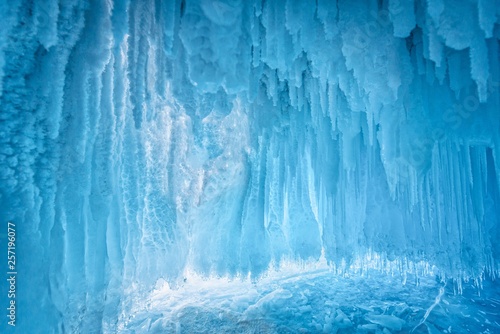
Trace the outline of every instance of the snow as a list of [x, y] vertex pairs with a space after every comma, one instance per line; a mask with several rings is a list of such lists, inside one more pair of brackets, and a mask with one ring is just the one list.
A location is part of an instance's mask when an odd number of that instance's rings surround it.
[[[283, 323], [259, 319], [270, 314], [275, 319], [300, 315], [295, 331], [329, 332], [347, 328], [382, 332], [412, 329], [419, 323], [391, 312], [359, 311], [355, 317], [338, 306], [327, 315], [328, 286], [342, 285], [348, 294], [369, 271], [377, 277], [374, 287], [399, 276], [398, 288], [411, 277], [447, 282], [447, 291], [463, 292], [469, 281], [495, 292], [500, 270], [500, 7], [498, 0], [457, 1], [443, 0], [335, 1], [270, 1], [182, 0], [0, 1], [0, 220], [16, 222], [19, 271], [17, 306], [19, 332], [116, 332], [119, 327], [140, 332], [151, 326], [173, 325], [173, 332], [197, 319], [184, 307], [168, 316], [185, 319], [178, 323], [159, 313], [141, 313], [143, 323], [126, 323], [124, 315], [136, 316], [143, 297], [156, 298], [152, 290], [163, 280], [172, 293], [193, 293], [188, 272], [204, 282], [230, 280], [231, 295], [242, 297], [223, 307], [210, 289], [190, 306], [197, 310], [204, 299], [211, 311], [221, 307], [236, 317], [225, 324], [272, 331]], [[298, 269], [296, 286], [283, 282], [278, 269], [289, 263], [324, 265], [311, 282], [322, 288], [305, 287], [306, 269]], [[433, 284], [425, 302], [417, 303], [422, 317], [434, 302], [440, 286]], [[425, 321], [417, 330], [451, 332], [445, 322]], [[487, 318], [489, 331], [499, 330], [493, 316]], [[475, 314], [479, 305], [457, 298]], [[7, 249], [5, 231], [0, 231], [0, 249]], [[387, 301], [389, 288], [372, 300]], [[443, 311], [439, 300], [428, 316]], [[409, 305], [411, 297], [403, 294], [398, 300]], [[314, 323], [303, 320], [319, 311]], [[497, 315], [492, 303], [484, 312]], [[8, 303], [7, 294], [1, 294], [0, 303]], [[275, 268], [279, 273], [265, 281]]]

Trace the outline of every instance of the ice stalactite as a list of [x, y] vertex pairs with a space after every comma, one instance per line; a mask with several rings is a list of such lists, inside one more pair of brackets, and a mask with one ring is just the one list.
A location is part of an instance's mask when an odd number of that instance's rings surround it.
[[[14, 221], [19, 225], [19, 262], [25, 266], [19, 280], [19, 310], [62, 330], [115, 331], [117, 311], [127, 308], [131, 292], [150, 288], [161, 277], [175, 285], [187, 269], [206, 275], [250, 276], [253, 280], [281, 261], [318, 261], [321, 257], [339, 272], [371, 266], [380, 269], [397, 266], [402, 273], [433, 269], [436, 273], [455, 279], [497, 277], [500, 272], [500, 92], [500, 4], [494, 0], [456, 2], [408, 0], [368, 1], [176, 1], [25, 1], [0, 1], [0, 207], [3, 219]], [[29, 333], [37, 324], [19, 321]]]

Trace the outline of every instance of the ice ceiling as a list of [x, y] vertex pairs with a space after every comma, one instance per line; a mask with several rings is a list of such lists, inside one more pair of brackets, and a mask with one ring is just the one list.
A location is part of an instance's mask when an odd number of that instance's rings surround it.
[[[113, 319], [132, 291], [147, 291], [161, 278], [176, 286], [189, 269], [203, 276], [258, 277], [283, 261], [304, 262], [326, 261], [334, 271], [397, 268], [403, 274], [433, 272], [456, 280], [499, 276], [500, 266], [500, 3], [496, 0], [281, 1], [203, 0], [198, 1], [0, 0], [0, 219], [18, 222], [18, 261], [24, 273], [18, 280], [19, 310], [61, 331], [79, 328], [114, 331]], [[36, 323], [20, 322], [29, 333]]]

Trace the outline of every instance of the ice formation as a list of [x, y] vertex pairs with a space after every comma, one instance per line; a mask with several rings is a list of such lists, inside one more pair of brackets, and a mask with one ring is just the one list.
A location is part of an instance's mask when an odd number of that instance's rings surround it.
[[[187, 269], [204, 276], [250, 277], [254, 279], [283, 261], [307, 262], [326, 261], [334, 271], [398, 268], [399, 273], [424, 273], [430, 268], [439, 275], [460, 280], [498, 277], [500, 271], [500, 1], [496, 0], [406, 0], [364, 1], [122, 0], [0, 0], [0, 220], [17, 222], [18, 275], [18, 312], [38, 321], [20, 318], [17, 326], [25, 332], [115, 332], [117, 314], [128, 306], [127, 296], [137, 291], [148, 291], [161, 278], [173, 285], [181, 282]], [[0, 231], [2, 252], [6, 249], [5, 231]]]

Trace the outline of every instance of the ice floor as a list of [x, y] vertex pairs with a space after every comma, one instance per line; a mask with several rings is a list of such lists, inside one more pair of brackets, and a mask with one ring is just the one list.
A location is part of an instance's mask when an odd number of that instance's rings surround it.
[[432, 276], [421, 277], [418, 282], [415, 276], [409, 277], [404, 285], [400, 276], [375, 271], [351, 277], [338, 275], [325, 268], [318, 268], [305, 272], [295, 271], [275, 272], [255, 283], [244, 280], [204, 279], [195, 276], [187, 278], [181, 288], [172, 290], [166, 285], [156, 290], [147, 298], [137, 301], [129, 315], [122, 317], [120, 326], [123, 333], [418, 333], [500, 333], [500, 281], [482, 281], [484, 289], [480, 290], [471, 282], [463, 285], [462, 294], [457, 294], [456, 287], [451, 281], [445, 284]]

